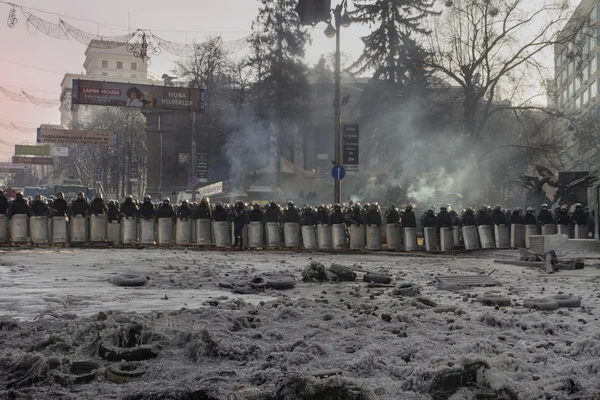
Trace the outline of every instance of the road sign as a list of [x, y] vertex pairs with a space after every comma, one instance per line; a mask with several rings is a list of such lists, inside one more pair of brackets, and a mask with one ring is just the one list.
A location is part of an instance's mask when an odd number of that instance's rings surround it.
[[345, 176], [346, 172], [344, 167], [341, 165], [335, 165], [332, 170], [332, 177], [336, 180], [342, 180]]
[[189, 181], [189, 185], [191, 186], [195, 186], [198, 185], [199, 181], [197, 177], [190, 177]]
[[206, 183], [208, 182], [207, 175], [207, 171], [208, 167], [207, 162], [207, 153], [197, 153], [197, 169], [196, 173], [197, 177], [199, 183]]
[[135, 161], [130, 161], [129, 166], [129, 181], [132, 182], [137, 182], [138, 180], [138, 163]]
[[101, 167], [97, 167], [96, 169], [95, 167], [95, 182], [98, 183], [102, 183], [102, 178], [103, 172]]
[[357, 171], [359, 168], [359, 125], [353, 124], [344, 124], [343, 127], [342, 161], [342, 163], [347, 170]]

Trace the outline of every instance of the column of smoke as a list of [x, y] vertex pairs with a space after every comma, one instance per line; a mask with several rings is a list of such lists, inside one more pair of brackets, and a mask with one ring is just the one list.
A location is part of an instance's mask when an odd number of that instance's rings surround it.
[[[229, 163], [229, 177], [233, 187], [240, 191], [244, 191], [244, 178], [246, 174], [271, 164], [274, 161], [272, 153], [272, 145], [271, 140], [274, 132], [273, 125], [269, 122], [257, 122], [241, 121], [239, 125], [241, 127], [233, 133], [232, 140], [226, 143], [223, 150], [225, 156]], [[268, 182], [260, 182], [266, 186], [272, 186], [275, 182], [272, 180]]]
[[[390, 188], [400, 185], [407, 191], [408, 201], [422, 209], [432, 202], [439, 202], [444, 198], [452, 198], [451, 194], [461, 193], [465, 198], [462, 204], [453, 204], [454, 207], [469, 205], [474, 197], [478, 196], [481, 191], [481, 177], [487, 174], [482, 170], [476, 157], [477, 152], [471, 140], [462, 135], [461, 126], [443, 128], [441, 123], [435, 130], [429, 125], [439, 123], [430, 119], [423, 121], [422, 116], [431, 115], [421, 101], [408, 101], [396, 112], [385, 116], [382, 122], [381, 115], [377, 115], [379, 126], [383, 123], [394, 128], [390, 130], [395, 135], [400, 148], [396, 159], [402, 164], [402, 171], [390, 171], [381, 187]], [[355, 200], [384, 202], [388, 199], [381, 193], [377, 193], [376, 185], [370, 180], [355, 197]], [[366, 129], [361, 127], [361, 131], [368, 131], [369, 119], [362, 117], [363, 124]], [[441, 115], [440, 120], [444, 119], [447, 115]], [[430, 179], [424, 179], [425, 172]]]

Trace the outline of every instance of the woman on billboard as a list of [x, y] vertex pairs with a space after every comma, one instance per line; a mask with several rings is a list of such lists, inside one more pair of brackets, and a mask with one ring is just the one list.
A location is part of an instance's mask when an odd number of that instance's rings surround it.
[[130, 87], [126, 93], [127, 97], [127, 101], [126, 106], [129, 107], [136, 107], [141, 108], [147, 106], [150, 102], [143, 98], [143, 94], [141, 90], [135, 87]]

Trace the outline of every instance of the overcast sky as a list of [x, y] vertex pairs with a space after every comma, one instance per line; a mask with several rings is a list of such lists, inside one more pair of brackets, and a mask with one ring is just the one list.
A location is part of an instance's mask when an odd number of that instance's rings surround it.
[[[103, 35], [120, 35], [139, 28], [152, 30], [156, 35], [175, 42], [190, 43], [194, 40], [200, 41], [208, 35], [220, 34], [225, 41], [238, 39], [250, 34], [250, 27], [260, 5], [259, 0], [179, 0], [167, 2], [163, 0], [128, 1], [124, 0], [11, 0], [19, 5], [58, 14], [66, 21], [82, 30]], [[57, 98], [60, 94], [60, 82], [66, 72], [79, 73], [83, 71], [85, 45], [73, 40], [58, 40], [35, 31], [29, 32], [22, 14], [17, 10], [18, 24], [12, 29], [5, 24], [11, 6], [0, 2], [0, 86], [16, 91], [25, 90], [39, 97]], [[43, 123], [59, 123], [59, 112], [56, 108], [44, 109], [28, 103], [21, 103], [8, 100], [0, 93], [0, 123], [14, 123], [26, 127], [36, 127]], [[325, 25], [321, 24], [314, 28], [309, 28], [313, 39], [312, 44], [307, 50], [307, 62], [311, 65], [317, 62], [321, 54], [335, 50], [335, 40], [326, 38], [323, 33]], [[342, 30], [342, 51], [349, 53], [354, 60], [360, 55], [362, 48], [360, 37], [368, 33], [368, 27], [353, 25]], [[15, 143], [34, 142], [35, 135], [8, 131], [0, 128], [0, 159], [4, 159], [11, 154]], [[177, 57], [164, 52], [160, 55], [152, 58], [149, 70], [159, 75], [170, 72], [173, 62]], [[30, 10], [34, 14], [49, 21], [58, 22], [58, 16]], [[34, 66], [47, 71], [31, 68], [23, 65]], [[339, 0], [333, 0], [332, 4], [338, 4]]]

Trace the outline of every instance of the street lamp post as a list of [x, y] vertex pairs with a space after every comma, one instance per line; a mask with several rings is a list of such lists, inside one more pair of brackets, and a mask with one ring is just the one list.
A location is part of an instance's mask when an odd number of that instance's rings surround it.
[[[334, 109], [334, 164], [337, 166], [342, 164], [341, 155], [342, 142], [341, 127], [342, 123], [341, 114], [341, 64], [340, 41], [340, 35], [341, 27], [349, 27], [353, 21], [346, 11], [347, 5], [347, 0], [343, 0], [342, 3], [337, 6], [332, 10], [334, 18], [335, 28], [330, 22], [324, 32], [327, 37], [331, 38], [335, 37], [336, 41], [335, 60], [335, 70], [334, 74], [335, 78]], [[341, 203], [341, 180], [334, 180], [334, 203]]]

